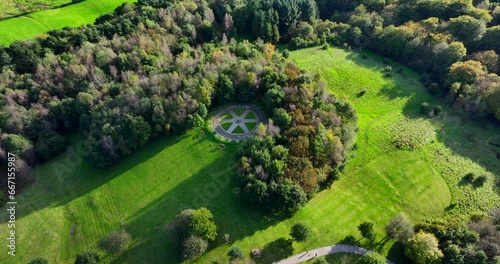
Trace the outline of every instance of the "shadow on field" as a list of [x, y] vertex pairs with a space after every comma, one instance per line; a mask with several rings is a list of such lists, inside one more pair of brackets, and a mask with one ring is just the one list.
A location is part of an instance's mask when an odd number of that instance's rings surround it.
[[[426, 116], [420, 113], [420, 105], [424, 102], [428, 102], [432, 109], [438, 105], [443, 106], [443, 113], [436, 117], [427, 117], [440, 128], [436, 129], [438, 140], [443, 143], [457, 155], [468, 158], [484, 167], [499, 179], [500, 177], [500, 122], [488, 118], [468, 117], [462, 117], [455, 111], [450, 103], [444, 100], [431, 95], [428, 92], [415, 77], [420, 76], [414, 74], [406, 67], [382, 56], [369, 51], [363, 51], [360, 53], [351, 53], [346, 57], [361, 67], [372, 69], [382, 72], [386, 65], [390, 65], [393, 69], [389, 77], [384, 77], [392, 79], [392, 83], [384, 86], [380, 89], [378, 96], [386, 97], [390, 100], [401, 98], [407, 98], [408, 100], [403, 109], [403, 115], [410, 119], [426, 117]], [[364, 54], [370, 55], [365, 58]], [[350, 98], [352, 101], [356, 98]]]
[[263, 247], [261, 252], [262, 256], [254, 260], [258, 264], [266, 264], [281, 260], [291, 256], [293, 253], [294, 248], [293, 247], [293, 239], [279, 238], [267, 244]]
[[401, 243], [395, 242], [389, 250], [388, 253], [387, 258], [392, 261], [396, 263], [412, 263], [412, 261], [405, 256], [404, 253], [404, 245], [401, 244]]
[[330, 264], [357, 264], [360, 257], [359, 255], [348, 253], [335, 253], [337, 254], [332, 254], [325, 256], [325, 260]]
[[36, 12], [47, 10], [51, 10], [61, 8], [68, 6], [77, 4], [72, 1], [72, 2], [61, 4], [62, 5], [51, 6], [47, 8], [40, 8], [42, 9], [32, 11], [24, 12], [14, 15], [4, 17], [0, 18], [0, 21], [6, 20], [19, 17], [26, 16], [27, 16]]
[[[269, 219], [259, 212], [248, 210], [235, 187], [234, 168], [228, 165], [233, 157], [230, 152], [224, 151], [223, 156], [203, 168], [195, 174], [158, 198], [128, 218], [124, 227], [132, 236], [136, 242], [129, 250], [116, 258], [115, 263], [140, 263], [144, 260], [150, 260], [149, 263], [181, 263], [179, 242], [167, 225], [182, 211], [189, 208], [196, 209], [206, 206], [214, 215], [215, 222], [218, 226], [218, 235], [216, 239], [210, 246], [214, 247], [226, 244], [223, 239], [224, 234], [229, 234], [231, 242], [249, 236], [272, 225], [278, 221], [277, 219]], [[231, 248], [230, 244], [225, 247]]]
[[[47, 207], [56, 207], [63, 206], [77, 198], [83, 196], [105, 184], [112, 180], [118, 176], [153, 157], [164, 149], [174, 144], [188, 136], [187, 134], [166, 136], [160, 138], [148, 144], [135, 153], [121, 160], [110, 168], [102, 170], [97, 169], [84, 160], [84, 156], [85, 140], [83, 135], [79, 134], [77, 135], [71, 135], [72, 143], [68, 150], [63, 153], [44, 165], [39, 165], [35, 171], [35, 183], [25, 189], [22, 194], [27, 200], [18, 201], [24, 205], [17, 210], [17, 219], [20, 219], [34, 212]], [[6, 219], [2, 218], [0, 223], [4, 223]]]
[[346, 57], [360, 67], [377, 71], [383, 74], [385, 66], [391, 66], [393, 70], [389, 72], [383, 78], [389, 81], [389, 83], [383, 86], [378, 92], [377, 96], [384, 97], [391, 101], [397, 99], [407, 99], [407, 102], [403, 109], [403, 115], [409, 118], [416, 118], [421, 117], [419, 111], [419, 107], [424, 101], [431, 102], [436, 100], [424, 89], [420, 80], [414, 78], [415, 76], [410, 69], [394, 61], [372, 52], [368, 51], [362, 51], [362, 53], [351, 53]]
[[[449, 113], [438, 118], [437, 122], [441, 123], [441, 127], [437, 132], [437, 138], [456, 154], [468, 158], [477, 163], [496, 176], [497, 180], [500, 179], [500, 123], [484, 118], [470, 117], [472, 118], [462, 118], [455, 114]], [[470, 172], [476, 173], [473, 171], [463, 171], [464, 176]]]

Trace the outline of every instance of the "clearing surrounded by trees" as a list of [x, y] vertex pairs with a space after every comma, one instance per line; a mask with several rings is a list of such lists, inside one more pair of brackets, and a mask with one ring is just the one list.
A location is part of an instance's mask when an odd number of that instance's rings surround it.
[[0, 263], [66, 264], [127, 263], [228, 263], [270, 264], [283, 260], [316, 264], [386, 264], [389, 260], [397, 264], [498, 264], [500, 252], [500, 0], [347, 0], [145, 0], [71, 1], [8, 0], [0, 5], [0, 96], [0, 212], [0, 236], [7, 236], [8, 254], [0, 254]]
[[7, 18], [0, 21], [0, 30], [1, 34], [0, 41], [0, 45], [7, 45], [17, 40], [23, 40], [37, 37], [50, 30], [59, 29], [66, 27], [75, 27], [94, 22], [98, 17], [114, 10], [123, 3], [129, 3], [137, 1], [135, 0], [86, 0], [58, 8], [38, 11], [17, 17]]
[[[487, 163], [495, 153], [488, 151], [488, 141], [498, 140], [498, 128], [490, 125], [486, 131], [472, 121], [465, 121], [445, 110], [444, 115], [431, 120], [439, 139], [417, 151], [400, 150], [392, 142], [390, 130], [399, 118], [419, 119], [418, 108], [421, 101], [435, 102], [419, 82], [417, 74], [397, 64], [392, 65], [403, 68], [405, 76], [397, 75], [385, 79], [380, 71], [383, 66], [382, 57], [368, 53], [366, 60], [358, 53], [336, 48], [325, 50], [311, 48], [292, 52], [291, 57], [299, 63], [321, 73], [334, 90], [351, 98], [358, 112], [360, 125], [360, 133], [357, 152], [340, 178], [332, 187], [319, 193], [291, 218], [283, 221], [267, 220], [259, 213], [243, 206], [230, 175], [235, 162], [236, 143], [231, 143], [221, 152], [215, 139], [201, 136], [198, 129], [155, 141], [111, 168], [103, 171], [94, 169], [83, 160], [79, 151], [82, 140], [81, 135], [72, 137], [72, 145], [66, 153], [37, 168], [35, 173], [42, 176], [19, 196], [19, 202], [30, 205], [19, 212], [21, 232], [39, 231], [37, 237], [19, 237], [20, 260], [26, 262], [36, 256], [40, 256], [69, 263], [79, 251], [97, 244], [101, 237], [123, 225], [132, 234], [133, 241], [129, 250], [115, 258], [119, 263], [135, 263], [145, 259], [158, 263], [177, 258], [175, 240], [164, 235], [164, 225], [187, 206], [205, 206], [211, 210], [222, 234], [229, 233], [233, 242], [247, 252], [256, 247], [264, 248], [264, 252], [270, 254], [262, 262], [278, 260], [287, 256], [270, 251], [274, 241], [282, 237], [295, 221], [303, 221], [312, 227], [312, 243], [296, 244], [289, 255], [330, 244], [336, 244], [347, 236], [357, 234], [356, 226], [367, 219], [382, 224], [399, 212], [405, 212], [415, 221], [432, 216], [438, 216], [449, 210], [465, 211], [498, 206], [499, 198], [493, 189], [493, 182], [488, 182], [482, 189], [459, 184], [463, 173], [471, 168], [480, 173], [499, 172], [499, 163]], [[228, 247], [223, 244], [209, 251], [195, 262], [204, 264], [212, 259], [224, 260]], [[401, 252], [391, 249], [393, 242], [381, 244], [381, 251], [397, 264], [406, 262]], [[464, 133], [444, 124], [460, 124], [475, 133], [476, 142], [470, 142]], [[378, 239], [384, 238], [383, 225], [375, 225]], [[360, 88], [367, 90], [366, 97], [357, 98], [356, 94]], [[10, 263], [8, 256], [1, 255], [1, 263]], [[75, 236], [69, 236], [72, 227], [76, 223]], [[2, 232], [7, 228], [5, 223], [0, 226]], [[222, 238], [218, 237], [215, 243], [221, 243]], [[458, 167], [450, 171], [451, 164]]]
[[253, 136], [258, 123], [266, 123], [265, 114], [255, 105], [232, 105], [217, 111], [217, 114], [212, 119], [211, 125], [214, 133], [222, 139], [226, 139], [229, 141], [227, 142], [245, 140]]

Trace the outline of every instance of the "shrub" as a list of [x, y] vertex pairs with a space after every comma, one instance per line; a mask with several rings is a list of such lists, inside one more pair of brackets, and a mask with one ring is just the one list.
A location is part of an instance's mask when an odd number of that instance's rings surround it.
[[428, 264], [439, 263], [443, 255], [441, 251], [438, 246], [438, 241], [434, 234], [421, 231], [413, 237], [414, 238], [409, 239], [405, 248], [405, 255], [412, 260], [417, 264]]
[[408, 218], [404, 213], [400, 213], [392, 218], [388, 224], [386, 226], [386, 231], [389, 237], [396, 239], [401, 243], [406, 243], [406, 241], [414, 235], [413, 226], [409, 219]]
[[309, 227], [303, 223], [301, 222], [294, 224], [291, 229], [290, 236], [292, 236], [295, 241], [300, 242], [304, 242], [308, 240], [311, 236], [311, 231]]
[[35, 152], [38, 158], [42, 160], [48, 160], [58, 154], [64, 151], [70, 142], [63, 136], [55, 132], [51, 131], [40, 132], [40, 136], [35, 144]]
[[239, 259], [241, 259], [240, 260], [244, 258], [243, 253], [243, 251], [237, 246], [233, 246], [229, 251], [227, 255], [232, 259], [230, 260]]
[[25, 151], [31, 147], [31, 145], [30, 141], [22, 136], [21, 136], [14, 134], [8, 134], [3, 137], [3, 141], [4, 149], [9, 152], [13, 153], [19, 156], [21, 156], [23, 153]]
[[285, 49], [282, 54], [284, 58], [289, 58], [290, 54], [289, 50], [287, 49]]
[[192, 115], [190, 113], [187, 117], [187, 124], [189, 128], [192, 128], [199, 127], [203, 126], [205, 122], [204, 121], [202, 117], [200, 115], [196, 114]]
[[413, 150], [421, 147], [434, 141], [436, 136], [434, 129], [430, 123], [426, 120], [422, 119], [418, 119], [411, 122], [405, 119], [402, 119], [394, 125], [393, 131], [393, 141], [396, 147], [403, 149]]
[[182, 245], [183, 249], [183, 258], [186, 259], [191, 259], [199, 256], [206, 252], [206, 251], [208, 247], [208, 242], [205, 240], [197, 236], [191, 236], [189, 237], [183, 241]]
[[127, 247], [131, 240], [131, 235], [123, 229], [119, 231], [115, 231], [109, 234], [106, 238], [103, 243], [105, 245], [103, 245], [105, 249], [112, 253], [117, 253], [121, 251], [125, 248]]
[[319, 258], [315, 260], [314, 259], [313, 264], [328, 264], [328, 263], [325, 258]]
[[28, 264], [48, 264], [48, 260], [38, 257], [39, 258], [36, 258], [30, 261]]
[[428, 85], [428, 92], [432, 95], [436, 95], [440, 93], [440, 87], [438, 83], [434, 82], [432, 82], [432, 83]]
[[371, 222], [362, 222], [358, 227], [358, 229], [362, 236], [367, 239], [371, 241], [372, 241], [375, 239], [375, 235], [373, 225], [375, 225]]
[[442, 107], [439, 105], [437, 105], [434, 109], [434, 113], [436, 116], [440, 114], [442, 111]]
[[367, 90], [365, 89], [362, 90], [357, 93], [357, 97], [361, 97], [366, 94]]
[[460, 247], [454, 244], [450, 244], [445, 248], [443, 252], [444, 256], [443, 263], [464, 263], [464, 257], [461, 251]]
[[193, 235], [198, 236], [208, 241], [213, 241], [217, 235], [217, 227], [213, 219], [213, 215], [208, 209], [203, 207], [198, 210], [192, 212], [189, 222], [189, 233]]
[[83, 251], [85, 252], [80, 252], [76, 257], [75, 264], [95, 264], [99, 262], [100, 261], [100, 257], [99, 256], [96, 252], [92, 251]]
[[285, 109], [281, 108], [278, 108], [274, 110], [273, 120], [275, 124], [279, 126], [281, 129], [285, 129], [289, 128], [292, 122], [292, 116], [289, 115]]
[[360, 258], [357, 263], [360, 264], [385, 264], [387, 263], [385, 257], [377, 253], [367, 253]]
[[428, 115], [431, 109], [430, 106], [431, 105], [427, 102], [423, 102], [420, 107], [420, 110], [421, 114]]
[[386, 77], [390, 77], [391, 75], [392, 70], [393, 70], [391, 66], [389, 65], [388, 65], [384, 67], [382, 73], [383, 71], [383, 76]]
[[203, 207], [197, 210], [188, 209], [183, 211], [169, 224], [170, 228], [174, 231], [179, 243], [183, 250], [179, 252], [182, 258], [187, 259], [193, 258], [204, 253], [208, 247], [208, 243], [214, 240], [217, 235], [217, 227], [214, 222], [212, 213], [206, 208]]

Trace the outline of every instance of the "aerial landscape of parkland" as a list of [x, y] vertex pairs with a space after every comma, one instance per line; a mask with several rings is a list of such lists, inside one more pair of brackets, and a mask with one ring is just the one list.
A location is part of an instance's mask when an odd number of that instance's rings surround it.
[[365, 264], [500, 264], [500, 0], [0, 0], [0, 242], [0, 264]]

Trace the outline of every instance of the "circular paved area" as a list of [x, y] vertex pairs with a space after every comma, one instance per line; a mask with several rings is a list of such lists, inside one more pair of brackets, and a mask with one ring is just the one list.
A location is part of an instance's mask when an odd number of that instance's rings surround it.
[[229, 141], [236, 141], [245, 140], [253, 136], [254, 136], [258, 123], [264, 123], [266, 119], [265, 115], [259, 108], [254, 105], [240, 104], [225, 107], [219, 110], [212, 120], [212, 125], [216, 134], [223, 138], [227, 139]]

